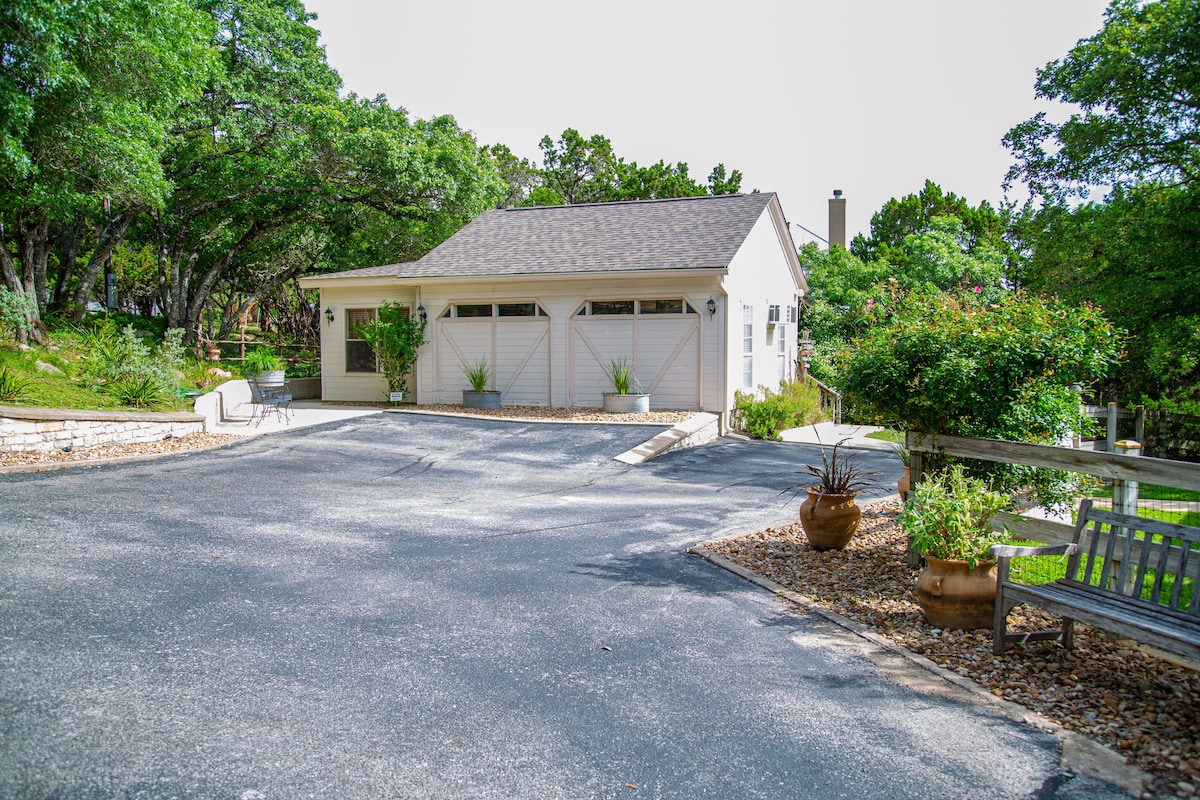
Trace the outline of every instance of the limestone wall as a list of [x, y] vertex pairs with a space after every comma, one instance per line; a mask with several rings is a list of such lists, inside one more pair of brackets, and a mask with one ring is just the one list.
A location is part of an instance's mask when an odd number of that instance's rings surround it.
[[88, 411], [0, 406], [0, 452], [47, 451], [66, 448], [84, 448], [108, 445], [150, 442], [204, 432], [205, 416], [192, 413]]

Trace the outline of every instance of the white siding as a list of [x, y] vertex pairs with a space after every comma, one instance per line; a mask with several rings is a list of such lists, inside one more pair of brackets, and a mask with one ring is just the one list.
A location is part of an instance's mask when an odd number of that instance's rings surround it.
[[[384, 301], [415, 305], [413, 291], [393, 286], [383, 286], [341, 288], [329, 287], [321, 289], [321, 308], [334, 311], [334, 320], [331, 324], [321, 316], [322, 397], [326, 399], [371, 402], [384, 402], [388, 399], [387, 386], [382, 374], [360, 373], [346, 373], [345, 368], [345, 329], [346, 309], [376, 308]], [[414, 393], [419, 389], [415, 376], [409, 378], [409, 392]]]
[[[726, 407], [732, 407], [734, 390], [744, 390], [746, 371], [753, 387], [779, 387], [782, 359], [784, 375], [794, 377], [797, 329], [794, 323], [788, 325], [785, 307], [796, 303], [799, 288], [788, 265], [786, 239], [782, 238], [769, 208], [758, 221], [731, 263], [729, 276], [724, 284], [727, 294], [728, 312], [726, 322], [730, 345], [727, 352], [727, 367], [730, 377]], [[768, 309], [772, 304], [781, 306], [781, 322], [770, 324]], [[747, 335], [753, 356], [748, 371], [744, 359], [747, 354]], [[748, 316], [753, 320], [747, 329], [744, 319]]]

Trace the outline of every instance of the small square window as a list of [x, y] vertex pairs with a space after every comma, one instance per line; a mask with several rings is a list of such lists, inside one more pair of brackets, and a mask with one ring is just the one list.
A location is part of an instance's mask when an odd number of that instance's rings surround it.
[[493, 308], [492, 304], [459, 304], [455, 306], [455, 316], [459, 318], [472, 318], [489, 317], [493, 316]]
[[591, 308], [591, 314], [596, 315], [631, 315], [635, 313], [634, 300], [614, 300], [612, 301], [594, 301], [590, 304]]

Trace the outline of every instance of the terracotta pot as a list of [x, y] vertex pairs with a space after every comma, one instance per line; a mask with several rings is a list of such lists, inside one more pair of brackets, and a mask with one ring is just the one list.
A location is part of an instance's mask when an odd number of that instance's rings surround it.
[[810, 545], [817, 550], [841, 549], [846, 546], [857, 530], [861, 516], [861, 510], [855, 502], [855, 494], [823, 494], [818, 488], [806, 488], [808, 497], [800, 506], [800, 521]]
[[974, 569], [970, 568], [967, 561], [942, 559], [926, 554], [924, 557], [927, 565], [918, 578], [915, 593], [926, 618], [936, 627], [966, 629], [989, 628], [993, 626], [996, 588], [995, 561], [979, 561]]
[[911, 470], [909, 466], [904, 466], [902, 478], [898, 479], [897, 486], [899, 496], [902, 502], [906, 499], [906, 495], [910, 488], [911, 484]]

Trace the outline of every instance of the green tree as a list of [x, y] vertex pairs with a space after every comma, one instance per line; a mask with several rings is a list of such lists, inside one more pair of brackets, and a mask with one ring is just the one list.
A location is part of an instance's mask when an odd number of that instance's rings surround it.
[[1195, 300], [1195, 276], [1200, 274], [1200, 253], [1194, 244], [1200, 240], [1200, 193], [1180, 187], [1145, 187], [1115, 190], [1104, 203], [1090, 202], [1073, 208], [1055, 203], [1037, 211], [1028, 207], [1018, 220], [1020, 234], [1032, 253], [1019, 275], [1021, 285], [1040, 294], [1057, 295], [1072, 303], [1092, 301], [1119, 327], [1129, 332], [1129, 344], [1124, 361], [1098, 388], [1103, 397], [1120, 402], [1162, 404], [1190, 413], [1200, 412], [1200, 367], [1196, 362], [1200, 317]]
[[[11, 0], [0, 11], [0, 108], [5, 109], [0, 117], [0, 272], [8, 290], [33, 296], [27, 329], [36, 340], [42, 337], [41, 317], [50, 295], [47, 273], [52, 228], [58, 223], [74, 219], [85, 209], [98, 209], [101, 198], [109, 197], [125, 208], [157, 205], [168, 195], [170, 187], [159, 160], [175, 106], [197, 95], [210, 70], [209, 21], [185, 0], [81, 0], [69, 4], [55, 0]], [[94, 264], [101, 263], [135, 215], [118, 213], [97, 239], [91, 255]]]
[[925, 232], [936, 217], [955, 217], [962, 223], [961, 244], [966, 254], [972, 254], [979, 248], [998, 251], [1008, 263], [1016, 263], [1016, 253], [1006, 240], [1007, 225], [1005, 215], [993, 209], [986, 200], [975, 206], [953, 193], [945, 193], [939, 185], [927, 179], [925, 185], [918, 193], [888, 200], [881, 209], [871, 217], [871, 236], [857, 235], [851, 243], [851, 252], [864, 261], [883, 259], [901, 268], [905, 263], [904, 243], [908, 236]]
[[576, 130], [568, 127], [556, 141], [547, 135], [539, 142], [544, 158], [540, 169], [527, 160], [517, 160], [506, 146], [496, 145], [490, 148], [496, 164], [509, 188], [504, 202], [509, 205], [555, 205], [657, 199], [737, 193], [741, 188], [742, 173], [736, 169], [728, 173], [724, 164], [719, 164], [709, 173], [707, 185], [691, 179], [688, 165], [683, 162], [671, 163], [661, 160], [645, 168], [615, 155], [611, 141], [599, 134], [586, 138]]
[[1200, 32], [1200, 4], [1193, 0], [1113, 0], [1106, 12], [1103, 28], [1095, 35], [1079, 41], [1063, 60], [1055, 60], [1037, 72], [1036, 96], [1072, 104], [1080, 109], [1062, 123], [1051, 123], [1044, 112], [1012, 128], [1003, 140], [1018, 160], [1009, 172], [1007, 181], [1024, 180], [1035, 194], [1056, 199], [1088, 194], [1094, 186], [1136, 186], [1143, 183], [1194, 186], [1200, 174]]

